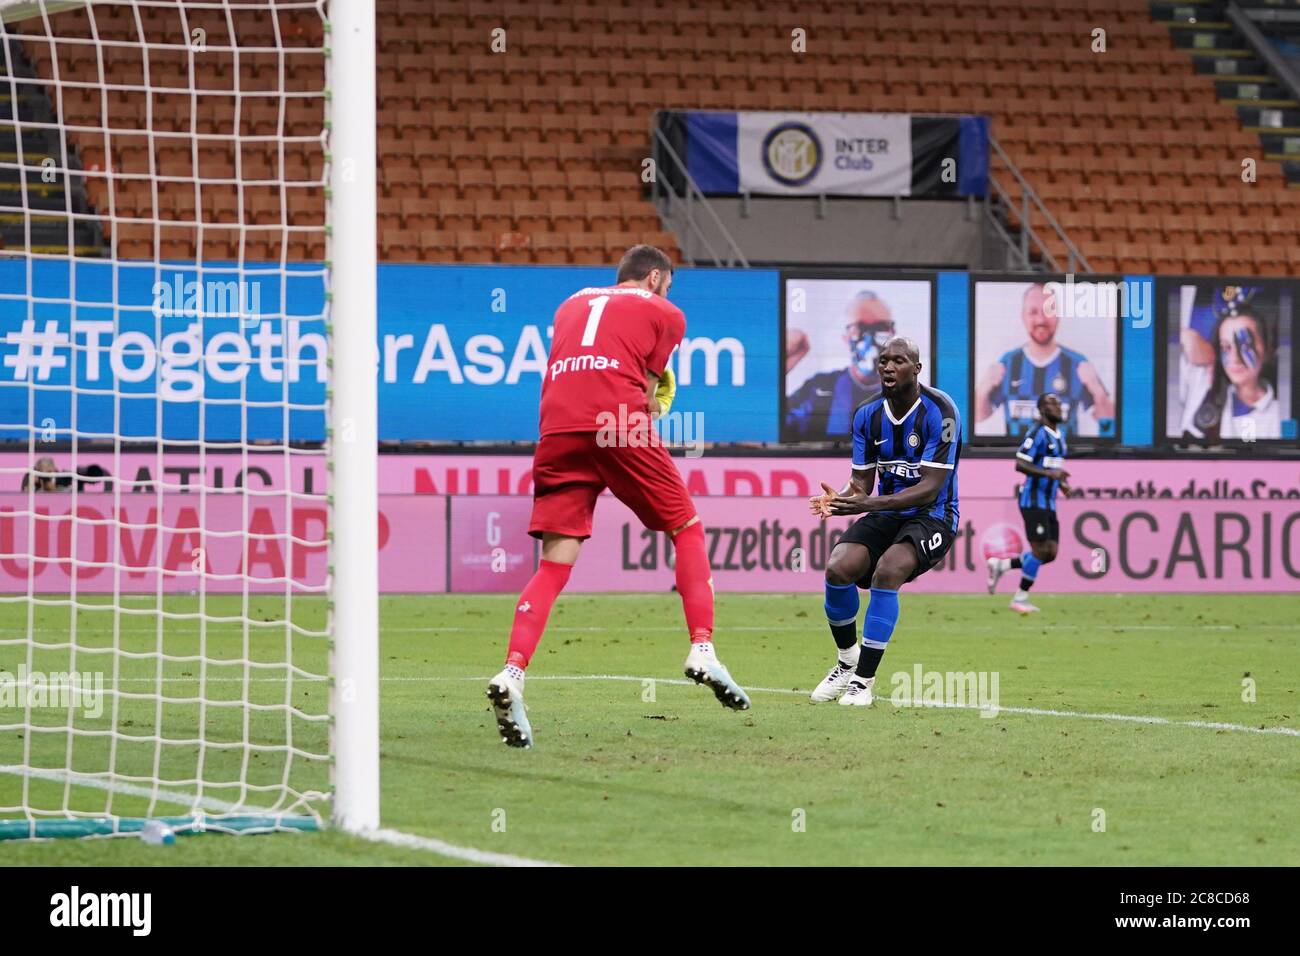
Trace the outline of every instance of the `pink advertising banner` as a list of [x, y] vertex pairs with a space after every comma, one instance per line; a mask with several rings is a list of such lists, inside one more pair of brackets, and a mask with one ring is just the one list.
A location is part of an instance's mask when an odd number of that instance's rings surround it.
[[[1189, 499], [1136, 502], [1115, 500], [1067, 502], [1061, 509], [1061, 545], [1058, 560], [1039, 571], [1038, 590], [1049, 592], [1121, 592], [1300, 591], [1300, 507], [1293, 501], [1203, 502]], [[745, 499], [703, 498], [697, 501], [705, 527], [716, 591], [803, 591], [820, 593], [827, 557], [851, 521], [847, 518], [821, 522], [809, 514], [806, 502], [790, 498], [766, 500], [760, 508]], [[616, 500], [600, 500], [592, 539], [586, 544], [568, 586], [576, 591], [667, 590], [672, 584], [671, 548], [664, 535], [645, 531], [632, 513]], [[907, 586], [912, 590], [947, 593], [979, 593], [986, 589], [985, 558], [1018, 554], [1025, 548], [1024, 526], [1017, 508], [1010, 499], [963, 499], [959, 532], [942, 565]], [[1006, 586], [1013, 589], [1013, 576], [1007, 576]]]
[[[29, 551], [35, 591], [67, 591], [75, 562], [80, 590], [112, 591], [114, 559], [124, 567], [120, 586], [127, 591], [152, 591], [161, 573], [165, 591], [197, 590], [194, 549], [204, 547], [208, 590], [241, 590], [245, 537], [251, 590], [283, 590], [285, 577], [314, 588], [324, 583], [324, 514], [320, 504], [298, 501], [291, 509], [275, 494], [248, 497], [214, 492], [199, 497], [198, 487], [322, 491], [324, 471], [318, 456], [207, 454], [201, 472], [197, 456], [168, 455], [161, 470], [155, 455], [121, 455], [116, 473], [140, 482], [140, 491], [122, 492], [121, 528], [109, 527], [113, 496], [83, 492], [74, 523], [71, 494], [33, 496], [38, 516], [28, 516], [29, 497], [16, 492], [27, 455], [0, 454], [0, 590], [27, 591]], [[1069, 464], [1077, 494], [1061, 503], [1061, 556], [1039, 574], [1042, 591], [1300, 591], [1300, 461], [1080, 460]], [[517, 592], [532, 572], [537, 548], [525, 532], [531, 503], [530, 460], [527, 456], [387, 455], [381, 457], [381, 587], [384, 592]], [[833, 458], [677, 458], [706, 526], [718, 591], [819, 591], [827, 555], [848, 521], [818, 523], [807, 512], [806, 498], [823, 478], [839, 485], [848, 475], [847, 462]], [[1008, 459], [967, 459], [960, 464], [961, 528], [944, 565], [909, 586], [918, 590], [974, 593], [983, 590], [986, 554], [1018, 552], [1024, 545], [1023, 527], [1012, 497], [1019, 477]], [[595, 528], [570, 582], [571, 591], [666, 589], [672, 587], [671, 548], [662, 536], [646, 532], [625, 507], [608, 495], [598, 502]], [[113, 456], [80, 455], [77, 464], [114, 464]], [[161, 518], [154, 491], [164, 489]]]
[[[1120, 458], [1070, 460], [1071, 481], [1081, 499], [1289, 499], [1300, 504], [1300, 461], [1197, 460]], [[77, 466], [96, 464], [135, 483], [147, 494], [160, 481], [168, 492], [195, 492], [202, 486], [212, 489], [292, 490], [309, 494], [323, 492], [327, 486], [324, 458], [318, 453], [267, 453], [250, 450], [247, 455], [210, 452], [204, 457], [169, 452], [162, 461], [155, 454], [123, 453], [117, 461], [111, 454], [79, 453]], [[378, 465], [380, 494], [531, 495], [531, 457], [526, 455], [382, 454]], [[691, 494], [736, 497], [805, 497], [817, 490], [821, 479], [840, 486], [850, 473], [848, 457], [705, 457], [675, 459]], [[961, 498], [1010, 497], [1019, 480], [1010, 454], [1004, 458], [964, 458], [960, 469]], [[25, 452], [0, 452], [0, 491], [19, 491], [23, 474], [34, 462]], [[56, 467], [71, 470], [71, 455], [54, 453]]]
[[[252, 592], [321, 591], [325, 586], [327, 513], [323, 504], [314, 502], [244, 499], [240, 497], [210, 495], [200, 504], [198, 496], [166, 495], [160, 508], [154, 495], [123, 496], [119, 511], [112, 495], [78, 494], [74, 513], [71, 494], [0, 494], [0, 593], [27, 592], [60, 593], [76, 588], [82, 592], [153, 592], [160, 586], [164, 592], [241, 592], [246, 585]], [[379, 519], [380, 585], [385, 592], [438, 592], [446, 589], [446, 498], [441, 496], [386, 496], [381, 500]]]
[[532, 575], [536, 565], [534, 540], [527, 532], [532, 501], [530, 497], [464, 496], [452, 499], [450, 538], [450, 590], [459, 593], [505, 591], [516, 592], [522, 589]]

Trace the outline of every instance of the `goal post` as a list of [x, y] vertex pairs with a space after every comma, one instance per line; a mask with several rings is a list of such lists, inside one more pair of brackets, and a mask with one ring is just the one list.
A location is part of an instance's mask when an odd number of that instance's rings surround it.
[[335, 822], [346, 830], [374, 829], [379, 826], [378, 515], [377, 307], [376, 32], [374, 1], [335, 3], [330, 32], [332, 158], [330, 192], [334, 231], [333, 288], [330, 317], [334, 345], [332, 454], [336, 551], [332, 595], [334, 604]]
[[379, 826], [376, 291], [375, 2], [367, 0], [0, 0], [0, 709], [0, 840], [138, 834], [153, 820], [180, 832], [302, 831], [329, 825], [358, 832]]

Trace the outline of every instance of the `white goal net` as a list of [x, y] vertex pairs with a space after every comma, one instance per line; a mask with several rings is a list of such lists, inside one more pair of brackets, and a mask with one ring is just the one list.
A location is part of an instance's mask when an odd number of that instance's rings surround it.
[[178, 830], [312, 829], [332, 813], [333, 644], [331, 472], [338, 443], [331, 431], [333, 336], [329, 237], [330, 21], [326, 3], [312, 0], [127, 0], [0, 2], [4, 44], [0, 70], [0, 602], [0, 839], [133, 833], [159, 817]]

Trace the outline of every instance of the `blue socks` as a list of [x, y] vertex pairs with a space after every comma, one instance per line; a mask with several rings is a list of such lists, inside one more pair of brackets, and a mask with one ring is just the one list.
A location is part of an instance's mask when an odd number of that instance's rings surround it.
[[1026, 551], [1021, 556], [1021, 564], [1022, 576], [1032, 582], [1036, 577], [1037, 572], [1042, 562], [1034, 556], [1032, 551]]
[[824, 607], [829, 625], [837, 646], [842, 652], [854, 648], [857, 642], [856, 631], [856, 620], [860, 605], [857, 584], [835, 585], [827, 581], [825, 585], [825, 600]]
[[864, 683], [875, 676], [877, 668], [899, 617], [899, 600], [898, 591], [873, 587], [865, 621], [861, 650], [855, 673], [858, 679]]
[[863, 647], [876, 647], [883, 650], [891, 636], [899, 616], [899, 600], [898, 591], [873, 587], [867, 612], [863, 635]]
[[1022, 575], [1019, 592], [1016, 597], [1017, 600], [1025, 600], [1027, 593], [1032, 587], [1036, 579], [1036, 574], [1042, 563], [1031, 551], [1026, 551], [1021, 557], [1021, 565]]
[[[875, 675], [878, 665], [899, 618], [899, 591], [872, 587], [860, 647], [855, 668], [857, 677], [864, 682]], [[849, 666], [853, 666], [851, 651], [856, 648], [856, 619], [860, 604], [857, 584], [837, 585], [826, 582], [824, 608], [842, 660]]]

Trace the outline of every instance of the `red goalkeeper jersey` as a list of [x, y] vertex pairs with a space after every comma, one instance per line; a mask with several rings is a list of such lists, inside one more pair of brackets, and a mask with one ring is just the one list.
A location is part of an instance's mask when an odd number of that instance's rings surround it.
[[540, 399], [540, 435], [579, 432], [598, 432], [602, 427], [602, 412], [618, 417], [621, 404], [629, 415], [645, 411], [647, 378], [661, 375], [674, 348], [680, 343], [685, 331], [685, 314], [664, 298], [631, 285], [580, 289], [561, 304], [554, 317], [552, 341]]

